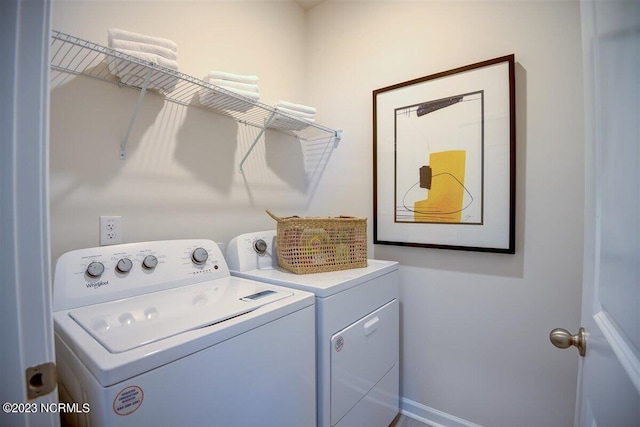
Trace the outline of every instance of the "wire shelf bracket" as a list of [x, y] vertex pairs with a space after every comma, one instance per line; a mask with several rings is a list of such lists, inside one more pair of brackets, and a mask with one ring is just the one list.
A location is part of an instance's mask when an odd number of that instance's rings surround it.
[[149, 85], [152, 72], [152, 68], [149, 68], [146, 73], [145, 79], [143, 84], [136, 104], [125, 135], [120, 147], [120, 159], [122, 160], [126, 159], [126, 145], [138, 115], [139, 109], [142, 103], [142, 101]]
[[342, 130], [336, 130], [334, 134], [334, 148], [337, 148], [342, 138]]
[[243, 173], [243, 165], [251, 152], [261, 137], [272, 121], [275, 116], [275, 110], [269, 117], [264, 124], [256, 137], [250, 146], [247, 152], [242, 159], [239, 165], [239, 173]]

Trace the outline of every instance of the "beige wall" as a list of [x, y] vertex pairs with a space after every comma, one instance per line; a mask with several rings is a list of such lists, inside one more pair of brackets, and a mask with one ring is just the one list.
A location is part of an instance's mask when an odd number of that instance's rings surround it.
[[[241, 175], [235, 169], [256, 132], [209, 112], [165, 103], [157, 96], [147, 96], [129, 143], [127, 161], [118, 160], [118, 150], [138, 93], [79, 77], [53, 89], [51, 97], [51, 222], [53, 259], [68, 250], [97, 245], [99, 214], [123, 215], [124, 242], [205, 236], [225, 243], [239, 233], [273, 227], [273, 221], [262, 212], [266, 207], [282, 214], [354, 215], [372, 217], [372, 91], [393, 84], [514, 52], [517, 63], [517, 254], [505, 255], [369, 245], [375, 257], [401, 261], [402, 365], [402, 392], [404, 408], [437, 422], [440, 412], [486, 426], [567, 426], [573, 423], [577, 361], [575, 352], [557, 350], [548, 343], [548, 332], [555, 327], [578, 327], [582, 263], [583, 147], [583, 115], [579, 3], [575, 1], [327, 1], [305, 13], [289, 1], [54, 2], [52, 28], [104, 44], [108, 27], [118, 27], [174, 39], [179, 45], [181, 71], [201, 78], [210, 68], [260, 75], [261, 101], [269, 104], [285, 99], [317, 106], [321, 124], [344, 130], [344, 139], [333, 154], [316, 189], [302, 168], [302, 154], [296, 141], [274, 135], [259, 143]], [[444, 425], [456, 425], [445, 416]]]
[[[307, 203], [309, 183], [304, 167], [300, 145], [296, 139], [269, 132], [260, 140], [244, 166], [245, 175], [238, 173], [238, 164], [257, 135], [257, 129], [200, 109], [183, 107], [152, 94], [146, 95], [127, 145], [127, 160], [119, 160], [119, 146], [126, 132], [139, 92], [83, 77], [56, 79], [51, 95], [51, 212], [52, 256], [54, 260], [68, 250], [98, 245], [98, 219], [100, 215], [122, 215], [123, 242], [199, 237], [225, 242], [243, 232], [274, 228], [276, 223], [263, 212], [266, 207], [278, 213], [303, 212]], [[55, 1], [53, 9], [53, 29], [107, 46], [107, 29], [113, 27], [171, 39], [178, 44], [179, 71], [202, 79], [209, 70], [221, 70], [242, 74], [256, 74], [259, 78], [260, 102], [272, 105], [282, 99], [309, 105], [305, 75], [306, 48], [304, 11], [291, 1], [204, 1]]]
[[[517, 254], [505, 255], [375, 245], [376, 258], [398, 260], [401, 264], [402, 379], [401, 390], [405, 407], [438, 422], [437, 410], [485, 426], [573, 426], [578, 354], [553, 348], [547, 339], [550, 329], [562, 326], [578, 329], [582, 270], [583, 178], [584, 171], [582, 69], [579, 2], [573, 1], [329, 1], [309, 11], [308, 80], [312, 101], [329, 114], [325, 121], [342, 125], [346, 137], [329, 165], [317, 193], [315, 209], [345, 206], [350, 213], [372, 217], [372, 90], [511, 53], [515, 54], [517, 87]], [[344, 179], [348, 170], [352, 178]]]

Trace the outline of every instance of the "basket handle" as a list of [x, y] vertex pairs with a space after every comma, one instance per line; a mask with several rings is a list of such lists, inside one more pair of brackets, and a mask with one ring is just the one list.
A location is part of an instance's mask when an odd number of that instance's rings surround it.
[[272, 217], [275, 221], [279, 223], [284, 222], [282, 218], [279, 217], [274, 214], [269, 210], [267, 208], [266, 212], [268, 215]]

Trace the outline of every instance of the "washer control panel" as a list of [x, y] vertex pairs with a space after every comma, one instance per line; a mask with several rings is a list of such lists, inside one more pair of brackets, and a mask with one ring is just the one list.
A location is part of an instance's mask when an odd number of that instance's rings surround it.
[[104, 246], [73, 251], [64, 254], [57, 260], [54, 278], [53, 305], [55, 311], [108, 301], [225, 277], [229, 277], [229, 271], [219, 246], [211, 240], [197, 239], [189, 239], [125, 244]]

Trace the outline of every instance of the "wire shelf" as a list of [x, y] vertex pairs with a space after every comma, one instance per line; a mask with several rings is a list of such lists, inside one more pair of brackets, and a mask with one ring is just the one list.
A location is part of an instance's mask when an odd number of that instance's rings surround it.
[[[262, 129], [260, 135], [267, 128], [297, 137], [301, 141], [324, 139], [330, 139], [336, 146], [341, 138], [341, 131], [332, 129], [277, 110], [273, 107], [191, 76], [80, 38], [54, 30], [52, 30], [51, 47], [51, 69], [62, 73], [85, 76], [141, 91], [141, 98], [147, 90], [162, 96], [168, 101], [182, 105], [200, 108], [231, 117], [238, 122]], [[200, 91], [215, 94], [216, 102], [212, 105], [200, 103]], [[132, 79], [122, 80], [115, 75], [120, 70], [125, 70], [129, 76], [138, 76]], [[132, 121], [136, 121], [137, 107]]]

